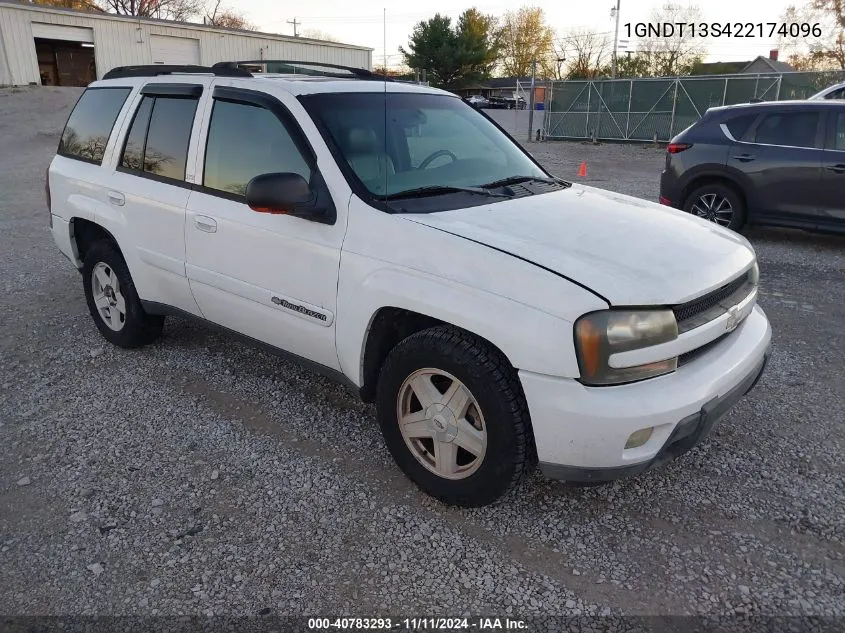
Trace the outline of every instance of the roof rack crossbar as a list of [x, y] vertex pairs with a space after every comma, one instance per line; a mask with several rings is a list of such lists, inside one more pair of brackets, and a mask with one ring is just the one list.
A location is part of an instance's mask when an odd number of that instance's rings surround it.
[[[295, 67], [297, 65], [347, 71], [357, 79], [385, 81], [392, 81], [392, 79], [383, 75], [377, 74], [369, 70], [365, 69], [329, 63], [295, 60], [268, 59], [250, 60], [219, 62], [211, 67], [217, 69], [237, 69], [242, 70], [240, 66], [245, 65], [278, 64], [286, 64]], [[343, 78], [344, 75], [336, 73], [324, 73], [324, 76]]]
[[242, 68], [216, 65], [209, 67], [194, 65], [166, 65], [157, 64], [153, 65], [121, 66], [109, 70], [102, 79], [114, 79], [134, 77], [146, 77], [173, 74], [212, 74], [216, 76], [231, 77], [249, 77], [253, 75]]

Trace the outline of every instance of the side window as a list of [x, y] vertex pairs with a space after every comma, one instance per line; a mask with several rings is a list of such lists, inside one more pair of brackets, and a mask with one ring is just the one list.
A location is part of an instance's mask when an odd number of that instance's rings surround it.
[[825, 95], [825, 99], [838, 100], [845, 98], [845, 88], [840, 88], [829, 93]]
[[59, 155], [80, 159], [98, 164], [102, 163], [103, 155], [117, 117], [131, 90], [130, 88], [90, 88], [83, 93], [73, 110], [62, 134], [58, 149]]
[[245, 195], [247, 183], [255, 176], [267, 173], [278, 172], [297, 173], [309, 181], [311, 170], [286, 127], [273, 112], [259, 106], [215, 99], [209, 127], [205, 157], [203, 183], [205, 187], [241, 196]]
[[763, 144], [778, 145], [796, 147], [811, 148], [816, 147], [816, 136], [819, 117], [819, 112], [786, 112], [784, 113], [774, 113], [766, 115], [756, 129], [755, 142]]
[[758, 115], [756, 113], [737, 116], [726, 121], [726, 125], [734, 139], [741, 140], [751, 125], [756, 119]]
[[189, 143], [194, 117], [198, 102], [197, 98], [145, 95], [136, 112], [125, 143], [120, 165], [124, 169], [173, 180], [184, 181]]
[[[837, 150], [841, 150], [845, 151], [845, 112], [835, 114], [835, 119], [833, 132], [834, 136], [832, 143], [829, 143], [829, 146]], [[827, 116], [833, 116], [832, 112]]]

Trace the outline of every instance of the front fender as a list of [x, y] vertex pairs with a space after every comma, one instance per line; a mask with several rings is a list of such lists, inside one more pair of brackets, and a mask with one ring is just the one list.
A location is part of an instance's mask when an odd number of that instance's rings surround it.
[[460, 283], [413, 270], [402, 269], [379, 261], [380, 267], [373, 269], [373, 260], [361, 255], [344, 253], [343, 264], [338, 293], [337, 348], [341, 370], [358, 386], [363, 385], [363, 355], [373, 318], [381, 308], [391, 307], [409, 310], [459, 327], [485, 339], [500, 349], [514, 367], [546, 375], [574, 377], [578, 375], [572, 332], [572, 323], [522, 303]]

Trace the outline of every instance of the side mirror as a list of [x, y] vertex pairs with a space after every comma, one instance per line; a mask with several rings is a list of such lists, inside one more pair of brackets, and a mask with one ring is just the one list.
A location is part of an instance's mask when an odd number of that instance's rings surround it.
[[248, 206], [256, 212], [276, 214], [307, 215], [309, 208], [313, 207], [316, 200], [316, 196], [305, 179], [301, 175], [294, 173], [267, 173], [252, 178], [246, 186], [246, 198]]

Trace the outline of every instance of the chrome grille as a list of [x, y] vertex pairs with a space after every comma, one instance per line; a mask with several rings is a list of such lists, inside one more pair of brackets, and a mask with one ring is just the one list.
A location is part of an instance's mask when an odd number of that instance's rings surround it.
[[679, 334], [701, 326], [717, 318], [727, 312], [729, 308], [739, 303], [749, 295], [755, 289], [749, 272], [708, 294], [683, 304], [673, 307], [673, 311], [678, 324]]

